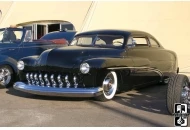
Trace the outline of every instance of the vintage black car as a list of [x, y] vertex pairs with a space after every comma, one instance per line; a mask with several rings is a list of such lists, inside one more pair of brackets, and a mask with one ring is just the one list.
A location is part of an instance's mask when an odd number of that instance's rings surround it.
[[79, 97], [94, 97], [99, 100], [104, 101], [112, 99], [117, 91], [125, 91], [142, 86], [163, 82], [167, 82], [170, 75], [177, 74], [179, 70], [177, 57], [174, 51], [164, 49], [160, 43], [151, 35], [145, 32], [140, 31], [122, 30], [96, 30], [92, 31], [84, 32], [75, 35], [73, 40], [68, 47], [53, 49], [44, 51], [40, 56], [32, 56], [23, 58], [18, 62], [18, 66], [20, 78], [20, 82], [14, 83], [14, 88], [18, 90], [34, 94], [54, 96]]
[[59, 47], [66, 46], [62, 44], [54, 44], [54, 42], [45, 40], [47, 41], [44, 42], [40, 41], [33, 41], [32, 36], [32, 34], [30, 30], [28, 30], [21, 28], [1, 28], [0, 31], [0, 82], [1, 86], [5, 86], [6, 87], [10, 86], [11, 83], [16, 80], [18, 70], [17, 69], [17, 61], [22, 58], [28, 56], [35, 55], [39, 55], [45, 50], [54, 48]]

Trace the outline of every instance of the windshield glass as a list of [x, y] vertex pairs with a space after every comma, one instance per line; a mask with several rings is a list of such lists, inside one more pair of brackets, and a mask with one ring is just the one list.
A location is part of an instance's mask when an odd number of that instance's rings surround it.
[[74, 38], [70, 45], [77, 46], [90, 46], [94, 45], [92, 46], [107, 47], [122, 47], [124, 42], [124, 37], [120, 35], [87, 35], [85, 36], [79, 36]]
[[23, 35], [23, 31], [21, 30], [6, 29], [2, 29], [4, 30], [0, 30], [0, 43], [10, 43], [17, 42], [21, 41]]

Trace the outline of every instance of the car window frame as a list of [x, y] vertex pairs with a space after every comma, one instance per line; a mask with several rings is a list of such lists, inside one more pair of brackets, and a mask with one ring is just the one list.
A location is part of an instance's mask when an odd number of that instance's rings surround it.
[[149, 40], [147, 35], [131, 34], [132, 35], [128, 36], [128, 39], [126, 41], [126, 47], [124, 48], [130, 48], [132, 47], [127, 45], [128, 43], [128, 41], [131, 37], [134, 38], [132, 37], [136, 38], [134, 37], [139, 38], [145, 38], [147, 42], [147, 45], [149, 46], [137, 46], [135, 45], [131, 48], [134, 48], [139, 47], [137, 48], [141, 47], [145, 48], [143, 47], [151, 47]]
[[161, 48], [161, 46], [157, 40], [153, 37], [148, 37], [149, 43], [150, 43], [150, 47], [156, 48], [158, 47], [153, 47], [150, 41], [150, 39], [154, 40], [157, 44], [159, 49], [160, 46]]
[[12, 43], [8, 43], [11, 44], [17, 44], [19, 47], [23, 42], [24, 44], [23, 40], [24, 42], [24, 38], [26, 33], [26, 29], [18, 28], [1, 28], [0, 30], [5, 30], [6, 29], [14, 31], [23, 31], [23, 34], [20, 40], [20, 42]]

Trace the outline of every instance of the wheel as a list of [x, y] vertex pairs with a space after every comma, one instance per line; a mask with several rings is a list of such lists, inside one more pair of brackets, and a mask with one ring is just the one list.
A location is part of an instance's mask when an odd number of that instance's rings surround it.
[[115, 96], [117, 89], [118, 83], [116, 82], [118, 82], [117, 78], [117, 74], [113, 71], [112, 71], [108, 73], [107, 74], [104, 79], [102, 85], [103, 91], [101, 95], [95, 98], [98, 100], [101, 101], [106, 101], [110, 100]]
[[6, 65], [2, 65], [1, 67], [0, 65], [0, 85], [3, 87], [7, 87], [5, 88], [10, 87], [11, 83], [12, 85], [13, 79], [13, 72], [12, 68]]
[[188, 105], [188, 112], [190, 108], [190, 91], [189, 80], [187, 76], [179, 74], [176, 74], [174, 75], [170, 78], [168, 85], [167, 94], [167, 100], [166, 98], [167, 104], [167, 108], [169, 113], [172, 114], [174, 113], [174, 104], [177, 103], [184, 103]]

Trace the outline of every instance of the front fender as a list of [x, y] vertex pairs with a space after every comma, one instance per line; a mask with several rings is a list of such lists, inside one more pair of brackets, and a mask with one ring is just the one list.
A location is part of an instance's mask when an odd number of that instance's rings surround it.
[[36, 61], [39, 57], [39, 55], [33, 55], [35, 56], [31, 56], [25, 57], [19, 60], [22, 60], [25, 64], [25, 66], [34, 66], [36, 63]]
[[0, 65], [9, 65], [17, 75], [18, 72], [17, 65], [17, 61], [14, 59], [10, 57], [4, 55], [0, 55]]

